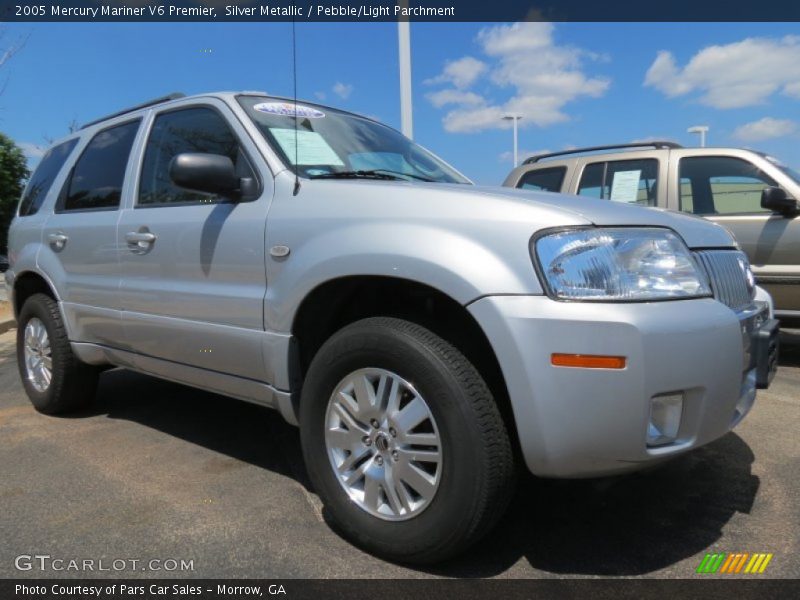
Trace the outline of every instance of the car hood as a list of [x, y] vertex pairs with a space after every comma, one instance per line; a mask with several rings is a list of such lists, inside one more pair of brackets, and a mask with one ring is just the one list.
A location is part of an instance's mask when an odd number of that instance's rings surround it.
[[[333, 200], [337, 198], [350, 202], [361, 218], [380, 218], [430, 220], [476, 221], [481, 223], [484, 230], [495, 229], [506, 231], [511, 226], [529, 231], [528, 235], [550, 227], [585, 225], [608, 226], [657, 226], [671, 228], [692, 248], [735, 246], [732, 236], [723, 227], [701, 218], [663, 210], [569, 195], [521, 190], [506, 187], [397, 181], [316, 179], [303, 184], [304, 192]], [[340, 205], [345, 215], [349, 211]]]
[[677, 232], [691, 248], [703, 248], [735, 246], [734, 239], [725, 228], [700, 217], [661, 209], [639, 206], [580, 196], [546, 192], [536, 192], [496, 186], [472, 186], [469, 192], [557, 208], [572, 215], [578, 216], [597, 226], [633, 226], [638, 225], [668, 227]]

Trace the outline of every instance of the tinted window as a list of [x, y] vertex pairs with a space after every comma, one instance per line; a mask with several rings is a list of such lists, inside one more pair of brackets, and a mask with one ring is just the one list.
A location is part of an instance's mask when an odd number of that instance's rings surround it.
[[521, 179], [518, 185], [518, 188], [542, 191], [556, 192], [560, 192], [563, 181], [566, 171], [566, 167], [556, 167], [554, 168], [549, 168], [532, 171], [527, 172]]
[[169, 164], [177, 154], [189, 152], [217, 154], [229, 157], [233, 162], [240, 177], [254, 177], [235, 135], [223, 117], [215, 110], [208, 108], [193, 108], [161, 114], [155, 120], [146, 147], [139, 189], [138, 205], [209, 202], [219, 201], [219, 196], [185, 189], [174, 185], [169, 176]]
[[681, 159], [679, 167], [681, 184], [680, 206], [682, 211], [701, 215], [770, 212], [760, 206], [761, 194], [764, 188], [776, 185], [774, 181], [749, 161], [731, 157], [693, 157]]
[[598, 198], [603, 198], [603, 183], [605, 171], [605, 163], [593, 163], [586, 166], [583, 171], [579, 185], [578, 194]]
[[107, 129], [95, 135], [77, 161], [70, 179], [62, 210], [68, 211], [72, 210], [105, 209], [119, 207], [125, 172], [132, 145], [141, 121], [137, 120]]
[[680, 206], [683, 211], [693, 213], [693, 201], [691, 181], [685, 177], [680, 177]]
[[78, 137], [53, 147], [47, 152], [34, 172], [22, 198], [19, 209], [19, 216], [34, 215], [42, 205], [53, 182], [77, 143]]
[[639, 159], [591, 163], [585, 167], [580, 181], [578, 194], [620, 202], [650, 206], [657, 206], [658, 163], [657, 159]]

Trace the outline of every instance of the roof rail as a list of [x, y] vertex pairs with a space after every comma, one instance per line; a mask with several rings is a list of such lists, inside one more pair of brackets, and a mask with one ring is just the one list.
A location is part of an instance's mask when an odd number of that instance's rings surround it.
[[669, 148], [682, 148], [683, 146], [674, 142], [668, 141], [650, 141], [648, 142], [636, 142], [624, 144], [618, 144], [578, 148], [567, 150], [536, 155], [526, 159], [522, 164], [532, 164], [546, 158], [589, 152], [618, 149], [631, 148], [654, 148], [658, 149]]
[[122, 110], [84, 124], [80, 129], [84, 129], [91, 126], [110, 119], [138, 110], [170, 101], [186, 97], [185, 93], [175, 92]]

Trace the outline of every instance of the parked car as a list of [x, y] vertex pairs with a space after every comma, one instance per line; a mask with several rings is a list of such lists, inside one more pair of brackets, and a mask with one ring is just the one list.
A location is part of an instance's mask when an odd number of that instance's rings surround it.
[[780, 319], [795, 323], [800, 317], [800, 205], [800, 174], [771, 156], [756, 151], [732, 148], [686, 148], [671, 142], [661, 141], [583, 148], [532, 156], [509, 174], [503, 185], [511, 187], [582, 195], [624, 203], [663, 208], [702, 216], [729, 229], [750, 260], [757, 282], [770, 293], [774, 301], [776, 314]]
[[474, 186], [452, 167], [392, 129], [370, 119], [327, 107], [248, 92], [166, 97], [96, 121], [56, 143], [43, 158], [26, 189], [9, 233], [13, 263], [6, 276], [18, 322], [18, 361], [25, 389], [36, 409], [48, 414], [78, 409], [92, 400], [99, 369], [112, 364], [277, 409], [287, 421], [298, 426], [309, 476], [337, 528], [356, 544], [389, 559], [414, 562], [436, 562], [463, 550], [491, 529], [510, 499], [517, 464], [545, 477], [586, 477], [630, 471], [674, 457], [724, 435], [742, 420], [774, 373], [778, 326], [755, 296], [747, 259], [724, 228], [692, 217], [558, 195]]

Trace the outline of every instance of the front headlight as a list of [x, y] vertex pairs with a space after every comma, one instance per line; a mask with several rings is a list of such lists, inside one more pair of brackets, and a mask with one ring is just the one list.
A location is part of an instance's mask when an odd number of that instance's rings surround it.
[[711, 289], [704, 273], [700, 270], [685, 243], [671, 230], [660, 228], [621, 228], [593, 228], [566, 230], [546, 235], [535, 240], [535, 254], [550, 294], [557, 299], [595, 301], [640, 301], [689, 298], [711, 296]]

